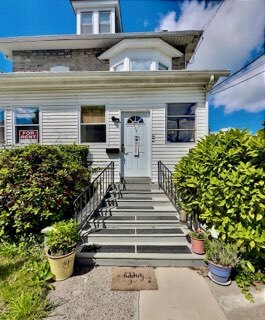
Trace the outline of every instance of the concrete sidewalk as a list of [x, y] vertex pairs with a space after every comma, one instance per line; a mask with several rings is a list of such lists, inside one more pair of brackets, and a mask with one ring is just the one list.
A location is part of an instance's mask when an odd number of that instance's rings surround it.
[[55, 289], [49, 293], [49, 297], [57, 306], [48, 319], [53, 320], [261, 320], [265, 319], [265, 291], [260, 291], [252, 290], [256, 303], [252, 304], [246, 300], [235, 283], [227, 287], [220, 286], [198, 274], [196, 270], [185, 268], [159, 268], [155, 269], [159, 289], [147, 291], [111, 291], [112, 267], [107, 267], [77, 267], [73, 276], [67, 280], [55, 283]]
[[157, 268], [156, 273], [159, 290], [155, 291], [140, 291], [139, 310], [139, 320], [222, 320], [226, 320], [227, 319], [224, 313], [218, 304], [203, 277], [199, 275], [196, 271], [186, 268]]

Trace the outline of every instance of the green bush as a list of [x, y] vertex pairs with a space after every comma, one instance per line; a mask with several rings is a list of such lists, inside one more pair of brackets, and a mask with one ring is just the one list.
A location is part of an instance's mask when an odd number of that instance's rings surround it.
[[198, 143], [198, 144], [187, 156], [183, 157], [176, 167], [174, 175], [177, 191], [181, 207], [189, 214], [193, 215], [198, 214], [200, 220], [207, 224], [208, 228], [214, 227], [220, 234], [221, 238], [235, 244], [239, 247], [243, 248], [248, 256], [261, 256], [261, 252], [265, 247], [265, 220], [264, 216], [265, 202], [265, 140], [263, 135], [252, 136], [247, 131], [233, 130], [228, 131], [210, 135]]
[[37, 233], [44, 227], [56, 221], [69, 218], [73, 216], [73, 209], [72, 204], [75, 198], [85, 187], [89, 182], [90, 176], [86, 166], [86, 160], [88, 151], [87, 147], [74, 145], [62, 146], [50, 146], [32, 145], [24, 147], [9, 149], [0, 152], [0, 236], [10, 236], [33, 233]]

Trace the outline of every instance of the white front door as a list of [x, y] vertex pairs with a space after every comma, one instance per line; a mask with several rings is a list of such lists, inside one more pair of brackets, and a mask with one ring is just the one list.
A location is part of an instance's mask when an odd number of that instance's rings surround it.
[[122, 121], [121, 134], [122, 151], [121, 168], [122, 170], [121, 175], [124, 177], [150, 177], [150, 130], [149, 128], [150, 116], [149, 112], [123, 112], [121, 117]]

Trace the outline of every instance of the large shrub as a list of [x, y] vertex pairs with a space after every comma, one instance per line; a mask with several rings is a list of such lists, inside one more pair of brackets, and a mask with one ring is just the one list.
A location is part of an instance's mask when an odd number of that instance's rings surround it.
[[89, 182], [89, 173], [86, 167], [86, 163], [88, 148], [86, 147], [74, 145], [64, 146], [51, 146], [31, 145], [24, 147], [11, 149], [2, 151], [0, 155], [0, 236], [6, 235], [11, 236], [22, 234], [35, 233], [39, 232], [41, 228], [50, 224], [55, 221], [66, 219], [74, 215], [72, 205], [74, 199], [84, 188]]
[[223, 239], [234, 243], [240, 247], [245, 248], [247, 254], [254, 256], [264, 248], [265, 244], [265, 221], [264, 217], [265, 201], [265, 140], [263, 135], [255, 136], [251, 135], [247, 131], [233, 130], [210, 135], [203, 140], [183, 158], [176, 167], [174, 175], [178, 194], [180, 199], [182, 208], [189, 214], [193, 215], [198, 214], [200, 220], [208, 225], [210, 229], [213, 225]]

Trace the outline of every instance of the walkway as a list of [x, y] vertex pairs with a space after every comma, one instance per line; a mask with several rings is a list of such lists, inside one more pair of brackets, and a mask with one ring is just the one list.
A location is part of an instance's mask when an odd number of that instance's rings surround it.
[[53, 313], [47, 320], [191, 320], [263, 320], [265, 317], [265, 291], [261, 292], [255, 291], [255, 304], [251, 304], [246, 301], [235, 284], [225, 288], [211, 283], [208, 279], [201, 276], [194, 270], [186, 268], [158, 268], [155, 270], [158, 282], [159, 290], [155, 291], [128, 292], [124, 291], [110, 291], [112, 267], [97, 267], [93, 269], [89, 269], [89, 267], [82, 267], [74, 276], [64, 281], [55, 284], [56, 289], [50, 292], [50, 298], [54, 302], [59, 304]]

